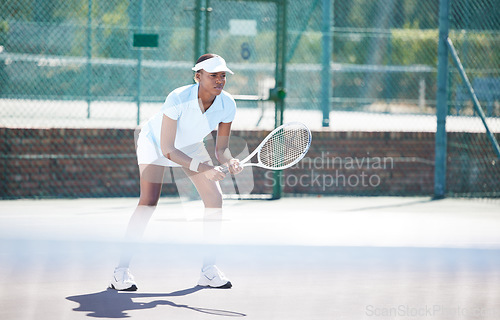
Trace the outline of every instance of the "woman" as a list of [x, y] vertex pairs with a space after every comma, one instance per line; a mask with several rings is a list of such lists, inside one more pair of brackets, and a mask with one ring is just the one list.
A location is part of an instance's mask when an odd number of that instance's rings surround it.
[[[192, 69], [195, 73], [195, 84], [180, 87], [169, 94], [160, 112], [144, 125], [137, 141], [137, 154], [140, 173], [140, 197], [138, 205], [130, 220], [126, 234], [126, 240], [135, 241], [141, 238], [160, 197], [164, 171], [166, 167], [181, 167], [197, 189], [205, 206], [204, 232], [207, 239], [213, 241], [219, 233], [222, 213], [222, 194], [218, 181], [224, 179], [225, 173], [218, 167], [213, 166], [209, 155], [203, 143], [203, 138], [217, 128], [217, 137], [215, 147], [215, 154], [219, 162], [229, 168], [229, 172], [236, 174], [242, 170], [237, 159], [233, 158], [228, 148], [232, 122], [235, 116], [236, 106], [234, 99], [223, 90], [226, 80], [226, 72], [233, 74], [222, 57], [214, 54], [203, 54]], [[130, 250], [124, 250], [118, 266], [115, 270], [110, 287], [117, 290], [136, 291], [137, 285], [129, 270], [129, 264], [132, 256]], [[198, 285], [222, 288], [231, 288], [231, 283], [215, 265], [215, 256], [211, 254], [205, 257]]]

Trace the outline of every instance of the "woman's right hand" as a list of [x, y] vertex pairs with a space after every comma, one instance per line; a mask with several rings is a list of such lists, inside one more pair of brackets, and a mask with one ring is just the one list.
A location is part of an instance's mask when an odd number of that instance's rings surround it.
[[199, 165], [199, 169], [206, 178], [213, 181], [219, 181], [224, 179], [226, 175], [221, 169], [222, 168], [218, 167], [211, 166], [203, 163]]

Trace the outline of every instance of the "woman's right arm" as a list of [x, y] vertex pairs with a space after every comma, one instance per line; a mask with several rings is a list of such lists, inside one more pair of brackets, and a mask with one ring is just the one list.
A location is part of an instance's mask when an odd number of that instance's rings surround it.
[[[161, 136], [160, 143], [162, 154], [167, 158], [185, 168], [190, 168], [191, 162], [193, 159], [180, 150], [175, 147], [175, 142], [177, 127], [177, 121], [172, 119], [165, 115], [163, 115], [161, 129]], [[221, 180], [225, 177], [224, 173], [216, 169], [212, 166], [201, 162], [198, 167], [198, 172], [203, 173], [208, 179], [216, 181]]]

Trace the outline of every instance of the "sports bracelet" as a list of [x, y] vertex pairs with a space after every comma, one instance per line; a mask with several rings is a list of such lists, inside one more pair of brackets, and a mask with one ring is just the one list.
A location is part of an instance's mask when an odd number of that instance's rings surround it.
[[198, 172], [198, 169], [199, 165], [201, 162], [200, 160], [193, 158], [190, 163], [189, 169], [192, 171], [197, 172]]

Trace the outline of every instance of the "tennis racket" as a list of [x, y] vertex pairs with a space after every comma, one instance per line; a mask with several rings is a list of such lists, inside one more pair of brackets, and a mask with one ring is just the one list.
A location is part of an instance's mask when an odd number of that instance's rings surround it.
[[[299, 162], [306, 154], [310, 147], [312, 139], [312, 134], [308, 127], [302, 123], [298, 122], [291, 122], [282, 125], [270, 132], [254, 151], [240, 162], [241, 167], [253, 166], [260, 167], [271, 170], [282, 170], [290, 167]], [[225, 174], [229, 171], [228, 167], [222, 167], [221, 169]], [[257, 154], [257, 162], [249, 161]]]

